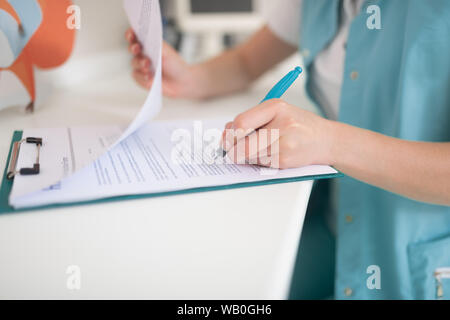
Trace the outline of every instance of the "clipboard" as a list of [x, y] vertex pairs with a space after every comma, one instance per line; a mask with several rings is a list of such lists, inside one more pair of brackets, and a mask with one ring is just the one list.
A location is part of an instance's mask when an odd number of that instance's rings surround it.
[[[221, 190], [258, 186], [276, 184], [312, 180], [335, 178], [343, 177], [345, 175], [339, 172], [334, 174], [318, 175], [305, 176], [288, 178], [273, 179], [264, 181], [239, 183], [227, 185], [204, 187], [165, 192], [142, 194], [134, 195], [118, 196], [93, 200], [70, 203], [48, 205], [19, 209], [15, 209], [9, 205], [9, 195], [12, 189], [13, 183], [13, 179], [8, 179], [9, 164], [13, 153], [15, 143], [23, 140], [23, 131], [14, 131], [8, 156], [0, 188], [0, 215], [5, 214], [18, 212], [35, 211], [45, 209], [57, 208], [75, 206], [79, 206], [104, 203], [118, 201], [123, 201], [148, 198], [166, 196]], [[39, 140], [32, 140], [28, 143], [34, 143], [39, 147]], [[39, 164], [39, 149], [37, 155], [37, 164]], [[40, 174], [38, 172], [30, 174]], [[24, 169], [33, 169], [31, 168], [21, 168]]]

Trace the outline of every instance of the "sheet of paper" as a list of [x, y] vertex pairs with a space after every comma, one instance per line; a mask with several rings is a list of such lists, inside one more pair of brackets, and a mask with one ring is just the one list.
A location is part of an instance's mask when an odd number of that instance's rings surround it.
[[[43, 190], [26, 195], [10, 198], [10, 204], [17, 208], [40, 206], [49, 204], [77, 202], [124, 195], [164, 192], [204, 187], [208, 187], [302, 176], [307, 176], [338, 173], [333, 168], [326, 166], [311, 166], [295, 169], [261, 171], [268, 170], [257, 166], [232, 164], [225, 161], [215, 160], [211, 155], [218, 146], [222, 130], [226, 121], [190, 122], [177, 121], [173, 122], [155, 122], [144, 126], [114, 147], [90, 165], [59, 183]], [[181, 149], [186, 152], [180, 154]]]
[[149, 57], [152, 62], [152, 67], [154, 74], [154, 78], [152, 86], [144, 104], [137, 116], [117, 142], [118, 143], [150, 120], [160, 111], [162, 104], [162, 91], [161, 80], [162, 66], [161, 62], [162, 42], [162, 25], [159, 0], [124, 0], [124, 8], [127, 14], [131, 26], [135, 32], [143, 47], [144, 54]]
[[[161, 57], [162, 35], [162, 24], [158, 0], [124, 0], [124, 8], [129, 18], [131, 26], [135, 31], [143, 46], [144, 51], [151, 59], [154, 70], [154, 81], [145, 102], [134, 120], [127, 126], [119, 126], [49, 129], [42, 129], [24, 130], [23, 137], [43, 137], [43, 145], [41, 149], [41, 173], [37, 176], [29, 176], [23, 177], [19, 175], [15, 177], [11, 197], [21, 196], [28, 193], [41, 190], [55, 184], [91, 163], [111, 148], [118, 144], [157, 114], [161, 107]], [[35, 146], [23, 144], [21, 150], [17, 164], [17, 168], [27, 167], [35, 158]]]
[[[10, 197], [18, 197], [47, 187], [74, 173], [78, 170], [88, 165], [95, 159], [99, 157], [107, 151], [109, 146], [120, 137], [124, 129], [117, 126], [101, 127], [95, 128], [91, 127], [40, 129], [27, 129], [23, 131], [23, 137], [43, 137], [43, 144], [40, 151], [40, 171], [39, 175], [24, 176], [20, 175], [16, 175]], [[17, 168], [32, 167], [37, 155], [37, 149], [35, 144], [22, 143], [20, 149]]]
[[[270, 170], [255, 166], [224, 163], [220, 160], [214, 161], [215, 151], [219, 144], [222, 130], [226, 121], [190, 122], [171, 122], [147, 123], [161, 109], [161, 58], [162, 32], [159, 0], [124, 0], [124, 7], [133, 28], [144, 47], [144, 52], [151, 58], [154, 75], [154, 81], [147, 98], [139, 113], [129, 126], [24, 130], [23, 137], [35, 136], [44, 138], [40, 156], [41, 174], [34, 176], [16, 176], [9, 199], [10, 205], [16, 208], [39, 206], [50, 204], [85, 201], [116, 196], [164, 192], [295, 177], [338, 173], [332, 168], [327, 166], [311, 166], [297, 169], [283, 170]], [[36, 153], [36, 146], [24, 143], [21, 148], [17, 168], [32, 166]]]

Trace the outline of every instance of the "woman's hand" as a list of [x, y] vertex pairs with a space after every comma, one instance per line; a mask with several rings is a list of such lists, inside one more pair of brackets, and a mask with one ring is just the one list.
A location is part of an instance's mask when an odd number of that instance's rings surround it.
[[[223, 145], [230, 159], [238, 163], [251, 163], [280, 168], [289, 168], [315, 164], [331, 165], [348, 176], [392, 192], [420, 201], [450, 206], [450, 168], [449, 164], [450, 154], [450, 142], [420, 142], [403, 140], [383, 135], [375, 132], [322, 118], [312, 113], [290, 105], [281, 100], [267, 101], [237, 116], [232, 123], [227, 124], [223, 137]], [[250, 133], [256, 128], [256, 132]]]
[[314, 164], [333, 164], [332, 150], [333, 144], [333, 122], [318, 116], [313, 113], [291, 105], [279, 99], [271, 99], [237, 116], [233, 122], [228, 123], [223, 134], [223, 144], [229, 158], [237, 163], [248, 163], [284, 169]]
[[[192, 69], [171, 46], [163, 41], [162, 54], [162, 80], [163, 94], [170, 97], [179, 98], [190, 98], [192, 99], [199, 98], [198, 87], [195, 74]], [[147, 89], [151, 88], [153, 81], [152, 61], [142, 53], [142, 46], [138, 41], [136, 36], [131, 28], [126, 31], [125, 37], [129, 43], [129, 50], [133, 57], [132, 61], [133, 75], [138, 84]]]
[[[236, 92], [245, 89], [262, 74], [295, 52], [297, 48], [285, 42], [272, 33], [268, 27], [264, 26], [244, 43], [215, 57], [201, 63], [190, 65], [185, 62], [172, 47], [163, 42], [162, 55], [162, 80], [163, 92], [166, 96], [198, 100], [216, 97]], [[129, 43], [129, 49], [134, 57], [132, 61], [133, 71], [133, 76], [139, 84], [145, 88], [150, 88], [153, 81], [151, 61], [141, 53], [143, 48], [130, 28], [126, 33], [126, 38]]]

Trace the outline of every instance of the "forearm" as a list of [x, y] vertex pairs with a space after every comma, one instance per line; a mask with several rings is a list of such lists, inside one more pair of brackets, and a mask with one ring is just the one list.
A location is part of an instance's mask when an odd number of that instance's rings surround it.
[[332, 157], [331, 161], [335, 168], [348, 175], [362, 181], [401, 195], [420, 201], [438, 204], [450, 205], [450, 142], [442, 143], [414, 142], [393, 138], [370, 131], [339, 123], [333, 123], [333, 138]]
[[195, 86], [199, 91], [198, 95], [200, 99], [205, 99], [223, 95], [243, 90], [249, 86], [253, 80], [246, 70], [240, 53], [238, 48], [227, 51], [218, 56], [203, 63], [192, 66], [192, 71], [197, 82]]
[[201, 98], [207, 98], [236, 92], [245, 89], [255, 80], [278, 63], [296, 51], [296, 49], [278, 38], [270, 31], [268, 27], [264, 27], [254, 34], [251, 38], [241, 45], [225, 52], [220, 55], [205, 62], [191, 67], [197, 81], [196, 86], [202, 91], [197, 95]]

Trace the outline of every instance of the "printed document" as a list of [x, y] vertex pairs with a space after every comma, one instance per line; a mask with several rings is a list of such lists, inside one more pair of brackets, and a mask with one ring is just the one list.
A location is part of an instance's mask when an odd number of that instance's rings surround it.
[[[135, 31], [143, 46], [144, 53], [153, 61], [154, 82], [140, 111], [132, 122], [127, 126], [106, 126], [102, 127], [51, 129], [46, 130], [38, 129], [24, 132], [24, 136], [35, 136], [43, 138], [43, 145], [41, 149], [41, 171], [38, 176], [16, 176], [10, 197], [17, 197], [31, 192], [40, 190], [54, 184], [90, 164], [105, 152], [119, 143], [156, 115], [160, 111], [162, 98], [161, 87], [161, 63], [162, 25], [159, 4], [159, 0], [124, 0], [124, 8], [132, 27]], [[35, 147], [22, 144], [17, 165], [18, 168], [27, 167], [27, 163], [34, 160]]]
[[[53, 128], [53, 129], [27, 129], [23, 131], [23, 137], [41, 137], [43, 141], [40, 154], [40, 174], [32, 176], [16, 175], [8, 202], [15, 208], [33, 207], [61, 203], [80, 202], [119, 196], [170, 192], [174, 191], [269, 181], [280, 179], [336, 174], [336, 170], [328, 166], [315, 165], [296, 169], [282, 170], [269, 169], [251, 165], [239, 165], [232, 163], [226, 157], [217, 159], [215, 152], [219, 146], [222, 131], [226, 122], [225, 119], [199, 122], [185, 121], [149, 122], [160, 111], [162, 98], [161, 85], [161, 62], [162, 30], [159, 0], [124, 0], [124, 6], [131, 25], [143, 46], [145, 54], [151, 58], [154, 75], [154, 81], [145, 102], [135, 119], [127, 126]], [[32, 167], [36, 157], [36, 145], [22, 143], [16, 168]]]
[[[331, 167], [317, 165], [293, 169], [281, 170], [269, 169], [253, 165], [237, 165], [230, 162], [227, 158], [221, 159], [215, 159], [214, 152], [218, 148], [222, 130], [227, 121], [213, 120], [194, 123], [190, 121], [154, 122], [142, 127], [97, 159], [93, 163], [65, 179], [40, 191], [11, 198], [10, 204], [16, 208], [40, 206], [49, 204], [78, 202], [118, 196], [167, 192], [190, 189], [266, 181], [297, 177], [334, 174], [338, 172]], [[23, 132], [28, 136], [28, 130]], [[200, 124], [201, 130], [197, 129]]]

